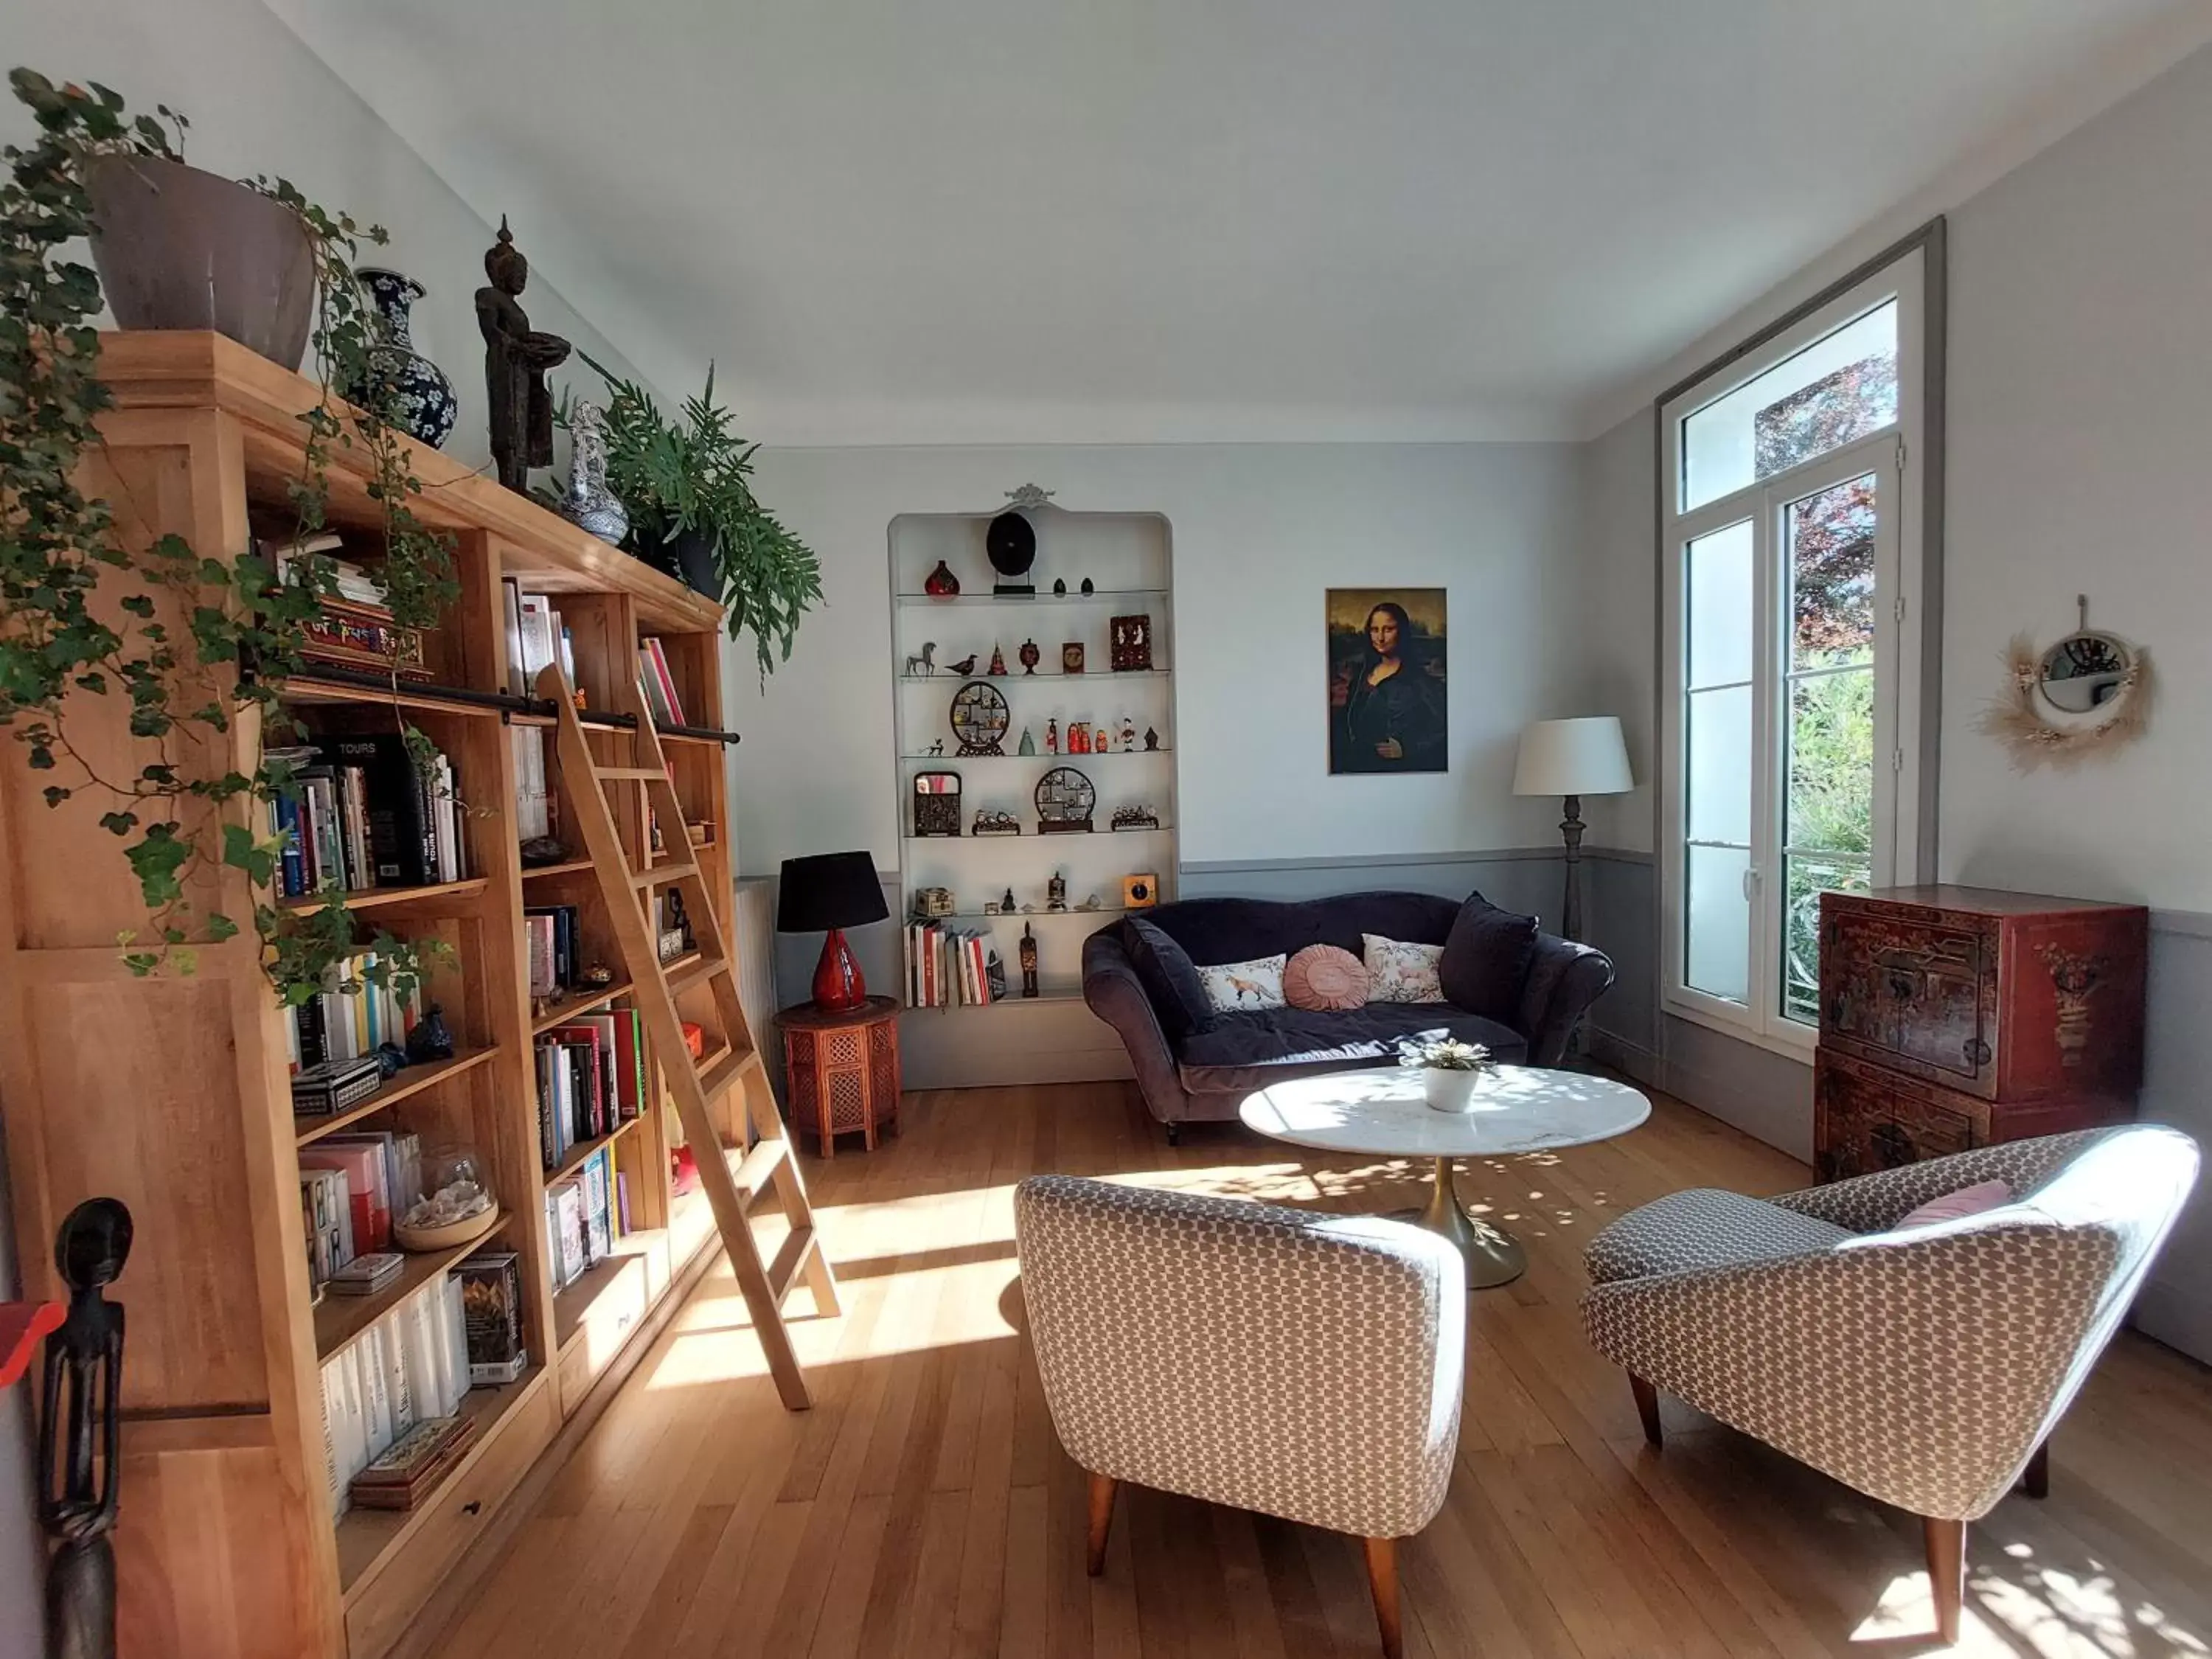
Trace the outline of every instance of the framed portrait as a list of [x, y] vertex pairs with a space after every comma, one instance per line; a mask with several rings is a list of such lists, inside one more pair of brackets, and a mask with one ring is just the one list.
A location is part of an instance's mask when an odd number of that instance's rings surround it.
[[1337, 775], [1448, 771], [1446, 589], [1441, 588], [1328, 588], [1326, 596], [1330, 773]]

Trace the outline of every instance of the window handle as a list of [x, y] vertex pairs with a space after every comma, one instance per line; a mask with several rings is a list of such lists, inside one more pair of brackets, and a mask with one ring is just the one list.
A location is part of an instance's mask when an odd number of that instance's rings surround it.
[[1755, 867], [1747, 866], [1742, 874], [1741, 882], [1742, 896], [1747, 903], [1755, 900], [1760, 884], [1760, 873]]

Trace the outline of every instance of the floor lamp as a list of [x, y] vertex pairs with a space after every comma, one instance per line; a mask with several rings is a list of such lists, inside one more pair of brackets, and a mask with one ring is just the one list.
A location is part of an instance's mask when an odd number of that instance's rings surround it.
[[1560, 826], [1565, 849], [1565, 897], [1560, 932], [1565, 939], [1582, 939], [1581, 844], [1585, 827], [1580, 815], [1581, 796], [1630, 792], [1634, 787], [1620, 724], [1616, 717], [1604, 716], [1535, 721], [1521, 736], [1514, 787], [1516, 795], [1563, 797], [1564, 816]]

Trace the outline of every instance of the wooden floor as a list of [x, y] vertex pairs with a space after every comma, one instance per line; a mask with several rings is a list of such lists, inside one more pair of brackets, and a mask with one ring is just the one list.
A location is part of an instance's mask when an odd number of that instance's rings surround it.
[[[1084, 1480], [1055, 1443], [1024, 1336], [1011, 1217], [1012, 1183], [1032, 1171], [1064, 1171], [1346, 1210], [1380, 1210], [1417, 1201], [1416, 1171], [1399, 1164], [1310, 1155], [1226, 1127], [1194, 1129], [1173, 1150], [1121, 1085], [909, 1096], [906, 1134], [879, 1152], [810, 1163], [809, 1176], [847, 1297], [843, 1317], [796, 1323], [819, 1403], [802, 1416], [779, 1408], [726, 1267], [712, 1273], [511, 1542], [435, 1651], [452, 1659], [653, 1659], [736, 1655], [1369, 1656], [1376, 1647], [1356, 1542], [1156, 1492], [1125, 1497], [1103, 1579], [1083, 1573]], [[1576, 1321], [1582, 1243], [1613, 1214], [1665, 1191], [1704, 1183], [1768, 1193], [1802, 1182], [1802, 1167], [1689, 1109], [1662, 1100], [1645, 1127], [1609, 1145], [1475, 1164], [1462, 1183], [1526, 1241], [1532, 1267], [1518, 1284], [1474, 1296], [1458, 1469], [1444, 1511], [1402, 1551], [1408, 1655], [1502, 1658], [1906, 1655], [1935, 1651], [1918, 1525], [1669, 1402], [1666, 1451], [1645, 1448], [1626, 1383], [1585, 1347]], [[2145, 1340], [2124, 1336], [2056, 1436], [2051, 1498], [2010, 1498], [1971, 1534], [1968, 1618], [1958, 1652], [2120, 1658], [2212, 1652], [2212, 1375]]]

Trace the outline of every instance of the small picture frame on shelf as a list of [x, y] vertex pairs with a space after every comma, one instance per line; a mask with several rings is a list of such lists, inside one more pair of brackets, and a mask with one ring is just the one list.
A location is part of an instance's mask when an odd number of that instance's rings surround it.
[[1150, 614], [1139, 614], [1112, 617], [1109, 626], [1109, 666], [1114, 672], [1149, 672], [1153, 667]]
[[1082, 641], [1066, 641], [1061, 647], [1062, 673], [1067, 675], [1079, 675], [1085, 672], [1085, 650]]
[[913, 833], [916, 837], [957, 837], [960, 834], [962, 781], [959, 773], [947, 770], [919, 772], [914, 779]]
[[1158, 903], [1158, 884], [1157, 876], [1150, 872], [1124, 876], [1122, 886], [1124, 908], [1132, 909], [1152, 908]]

